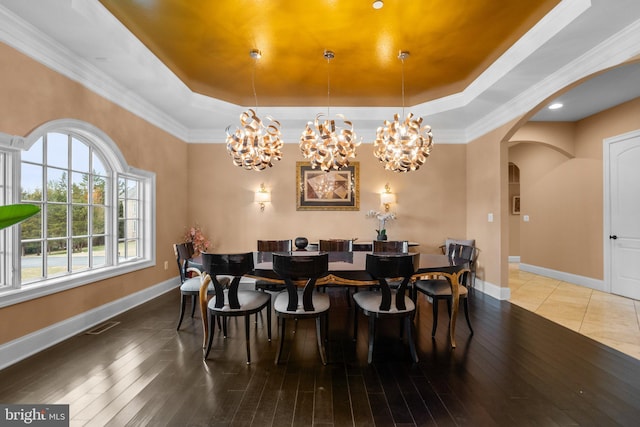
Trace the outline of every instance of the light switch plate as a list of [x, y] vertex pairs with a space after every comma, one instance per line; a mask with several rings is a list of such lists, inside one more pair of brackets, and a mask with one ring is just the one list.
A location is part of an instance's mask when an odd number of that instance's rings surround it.
[[493, 213], [488, 213], [488, 222], [490, 222], [490, 223], [494, 221], [494, 217]]

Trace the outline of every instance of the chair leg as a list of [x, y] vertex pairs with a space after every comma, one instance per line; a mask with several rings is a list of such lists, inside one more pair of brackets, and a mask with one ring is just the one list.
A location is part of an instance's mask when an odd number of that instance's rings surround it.
[[463, 304], [465, 315], [466, 320], [471, 334], [472, 336], [474, 333], [474, 332], [472, 328], [469, 316], [468, 303], [468, 298], [464, 298], [463, 300]]
[[433, 309], [433, 320], [432, 333], [432, 337], [435, 337], [437, 327], [438, 315], [438, 305], [439, 301], [438, 300], [434, 298], [432, 303]]
[[271, 303], [270, 300], [267, 306], [267, 323], [268, 339], [269, 343], [272, 339], [272, 328], [271, 324], [272, 320], [272, 310]]
[[250, 364], [251, 360], [250, 351], [250, 341], [249, 337], [250, 331], [250, 325], [249, 327], [250, 321], [250, 315], [246, 314], [248, 315], [245, 315], [245, 336], [246, 344], [247, 360], [247, 364]]
[[323, 315], [319, 315], [315, 320], [316, 320], [316, 332], [318, 345], [322, 363], [324, 365], [328, 364], [327, 363], [326, 359], [326, 355], [324, 347], [324, 341], [322, 337], [322, 319]]
[[353, 341], [355, 342], [357, 341], [358, 321], [358, 317], [359, 311], [356, 305], [356, 307], [354, 310], [353, 324], [354, 328], [353, 335]]
[[227, 317], [225, 316], [222, 320], [223, 337], [226, 339], [227, 337]]
[[280, 342], [276, 356], [275, 363], [276, 365], [279, 364], [282, 351], [285, 338], [285, 326], [286, 322], [284, 316], [283, 318], [277, 317], [280, 321], [281, 330], [280, 335]]
[[414, 363], [418, 363], [418, 358], [417, 354], [413, 335], [412, 330], [412, 323], [411, 316], [409, 315], [405, 317], [405, 333], [409, 342], [410, 353]]
[[351, 308], [352, 304], [351, 303], [351, 295], [349, 286], [345, 286], [345, 290], [347, 302], [348, 307]]
[[209, 330], [206, 351], [204, 357], [205, 360], [208, 356], [212, 346], [212, 342], [214, 337], [215, 322], [214, 317], [216, 317], [212, 314], [209, 314]]
[[181, 303], [180, 310], [179, 319], [176, 330], [179, 330], [182, 322], [186, 306], [186, 301], [187, 297], [185, 295], [181, 295]]
[[195, 309], [197, 304], [197, 295], [192, 295], [191, 300], [191, 317], [193, 318], [195, 313]]
[[371, 315], [369, 317], [369, 323], [368, 354], [368, 359], [367, 357], [368, 365], [372, 363], [373, 350], [375, 337], [375, 328], [376, 324], [375, 320], [375, 316]]

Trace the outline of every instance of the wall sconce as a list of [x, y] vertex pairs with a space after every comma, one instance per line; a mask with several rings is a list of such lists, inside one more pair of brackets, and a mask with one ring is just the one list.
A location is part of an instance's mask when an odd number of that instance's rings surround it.
[[263, 212], [265, 208], [265, 203], [267, 203], [271, 201], [271, 196], [269, 192], [267, 190], [264, 185], [264, 183], [261, 183], [260, 188], [259, 190], [255, 192], [254, 199], [254, 201], [260, 205], [260, 209], [262, 213]]
[[380, 194], [380, 197], [381, 203], [384, 207], [385, 208], [385, 212], [389, 212], [390, 208], [390, 204], [395, 203], [396, 203], [396, 195], [390, 191], [392, 190], [391, 189], [388, 183], [385, 186], [385, 191]]

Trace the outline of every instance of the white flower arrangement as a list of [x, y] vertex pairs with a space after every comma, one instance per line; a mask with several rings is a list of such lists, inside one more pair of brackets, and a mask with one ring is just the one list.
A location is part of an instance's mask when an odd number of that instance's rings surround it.
[[370, 210], [365, 214], [369, 218], [376, 218], [379, 222], [379, 228], [375, 231], [380, 235], [386, 235], [386, 222], [396, 219], [396, 214], [392, 212], [386, 212], [382, 213], [374, 210]]

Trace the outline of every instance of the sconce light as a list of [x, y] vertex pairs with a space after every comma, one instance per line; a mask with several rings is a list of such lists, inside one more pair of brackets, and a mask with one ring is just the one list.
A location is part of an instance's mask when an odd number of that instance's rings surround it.
[[391, 189], [388, 183], [385, 186], [385, 191], [380, 194], [380, 196], [381, 204], [384, 205], [385, 211], [385, 212], [389, 212], [390, 206], [390, 204], [395, 203], [396, 203], [396, 198], [395, 194], [391, 192]]
[[269, 192], [267, 190], [262, 182], [260, 188], [257, 192], [256, 190], [254, 197], [254, 201], [260, 205], [260, 209], [262, 213], [263, 212], [265, 208], [265, 203], [267, 203], [271, 201], [271, 196]]

